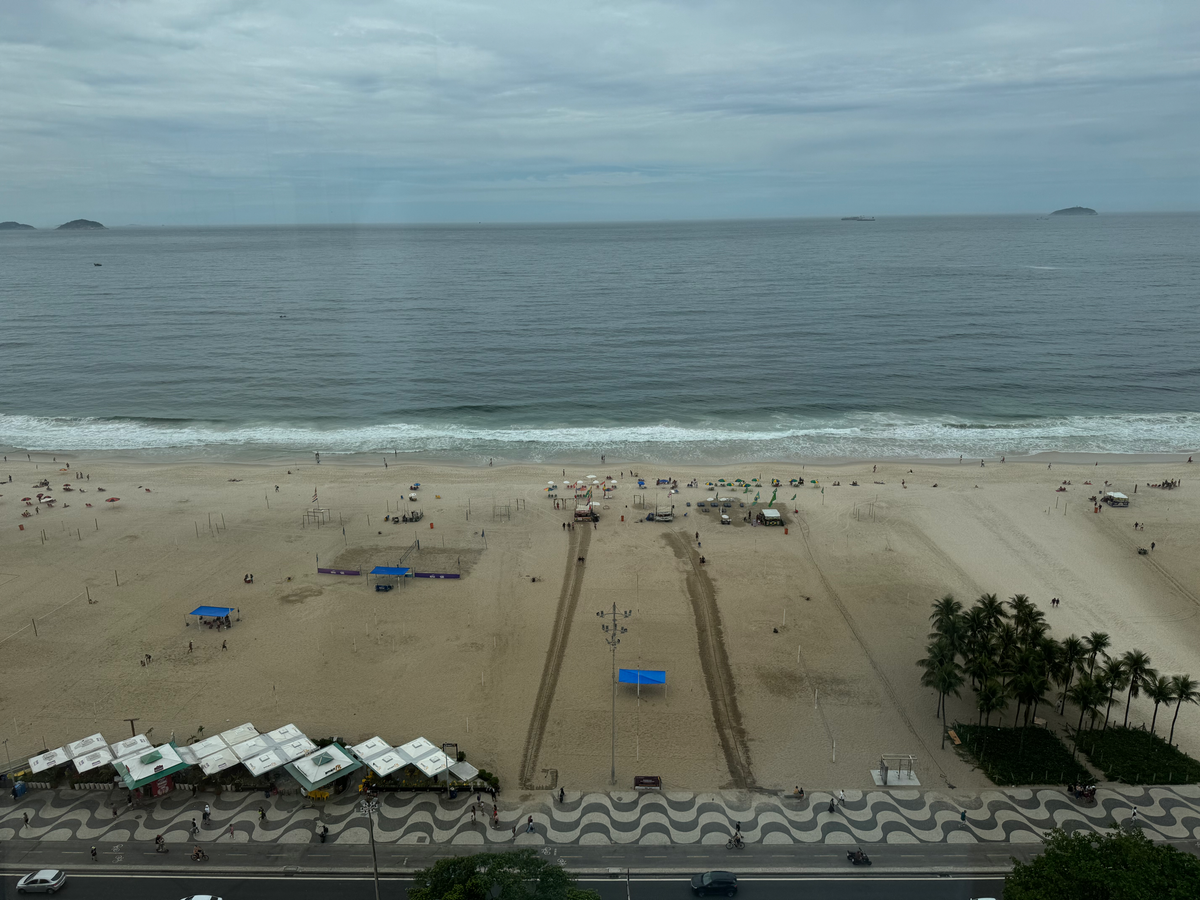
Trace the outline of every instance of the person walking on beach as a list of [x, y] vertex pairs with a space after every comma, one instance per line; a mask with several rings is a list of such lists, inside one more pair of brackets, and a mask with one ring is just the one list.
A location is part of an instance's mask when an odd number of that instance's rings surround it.
[[839, 797], [838, 801], [839, 805], [845, 805], [845, 795], [844, 790], [839, 790]]
[[187, 651], [189, 654], [193, 652], [193, 642], [189, 640], [188, 651]]
[[223, 640], [221, 649], [224, 650], [222, 651], [227, 650], [227, 641]]

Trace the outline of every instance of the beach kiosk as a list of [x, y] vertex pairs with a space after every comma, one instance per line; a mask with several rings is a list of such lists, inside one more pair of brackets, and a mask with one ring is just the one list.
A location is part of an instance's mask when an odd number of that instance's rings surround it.
[[306, 756], [285, 765], [285, 769], [301, 786], [310, 796], [338, 779], [349, 775], [362, 767], [362, 763], [355, 759], [341, 744], [333, 743], [315, 750]]
[[770, 525], [779, 526], [783, 524], [783, 520], [779, 511], [771, 508], [761, 509], [755, 519], [762, 525]]
[[161, 796], [171, 791], [174, 786], [172, 775], [188, 767], [189, 763], [182, 760], [173, 742], [155, 747], [143, 748], [124, 758], [114, 761], [113, 765], [126, 787], [132, 791], [140, 791], [145, 788], [150, 796]]
[[1127, 508], [1131, 499], [1124, 493], [1112, 491], [1106, 491], [1101, 495], [1101, 500], [1112, 507]]

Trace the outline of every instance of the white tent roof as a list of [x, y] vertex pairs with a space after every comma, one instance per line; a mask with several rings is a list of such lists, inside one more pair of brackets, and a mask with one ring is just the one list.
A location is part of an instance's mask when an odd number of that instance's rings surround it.
[[350, 769], [357, 768], [359, 763], [343, 752], [337, 746], [328, 745], [293, 763], [295, 767], [310, 782], [316, 783], [345, 768]]
[[197, 759], [202, 759], [208, 756], [223, 750], [229, 749], [229, 746], [223, 737], [219, 735], [215, 735], [202, 741], [189, 745], [188, 749], [194, 754]]
[[267, 733], [265, 736], [275, 743], [279, 744], [283, 744], [300, 737], [304, 737], [303, 733], [293, 724], [288, 724]]
[[780, 518], [780, 512], [777, 510], [769, 508], [765, 508], [761, 510], [761, 514], [766, 518]]
[[153, 746], [145, 734], [132, 737], [111, 745], [111, 751], [115, 759], [121, 760], [140, 751], [147, 751]]
[[256, 728], [250, 723], [246, 723], [221, 733], [220, 736], [230, 747], [243, 742], [259, 734]]
[[306, 755], [316, 750], [317, 748], [316, 744], [305, 736], [301, 735], [300, 737], [285, 744], [280, 745], [275, 748], [276, 752], [286, 762], [290, 762]]
[[101, 766], [113, 762], [113, 757], [111, 752], [106, 745], [101, 749], [95, 750], [90, 753], [74, 757], [74, 762], [77, 772], [80, 774], [93, 770]]
[[264, 774], [285, 764], [289, 760], [283, 759], [273, 748], [248, 759], [240, 760], [250, 772], [256, 776]]
[[240, 761], [232, 749], [227, 748], [210, 754], [199, 760], [199, 766], [206, 775], [211, 775], [225, 770], [237, 765]]
[[388, 744], [380, 737], [377, 736], [350, 748], [353, 753], [365, 762], [392, 751], [392, 747]]
[[440, 751], [424, 737], [419, 737], [403, 745], [396, 749], [405, 757], [408, 762], [415, 762]]
[[434, 776], [450, 769], [450, 761], [442, 751], [437, 751], [431, 755], [417, 761], [416, 766], [425, 774], [430, 777]]
[[36, 774], [67, 762], [71, 758], [65, 747], [60, 747], [30, 758], [29, 763], [31, 771]]
[[1106, 496], [1121, 499], [1128, 499], [1128, 495], [1121, 492], [1111, 491], [1106, 492]]
[[265, 752], [273, 746], [273, 743], [264, 736], [260, 735], [238, 744], [232, 748], [240, 760], [245, 760], [259, 755]]
[[407, 765], [406, 760], [395, 750], [390, 750], [380, 755], [365, 762], [378, 776], [385, 776]]
[[455, 764], [450, 767], [450, 772], [463, 781], [469, 781], [475, 778], [479, 774], [479, 770], [466, 761], [462, 761]]
[[69, 755], [73, 758], [83, 755], [102, 748], [107, 749], [108, 745], [102, 734], [98, 733], [66, 745], [66, 749]]

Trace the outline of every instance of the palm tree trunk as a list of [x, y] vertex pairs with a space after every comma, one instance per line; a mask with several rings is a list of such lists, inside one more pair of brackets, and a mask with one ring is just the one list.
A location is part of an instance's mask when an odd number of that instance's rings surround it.
[[1014, 723], [1013, 728], [1017, 727], [1017, 724], [1020, 718], [1021, 702], [1019, 698], [1016, 706], [1016, 710], [1014, 718]]
[[1152, 718], [1152, 734], [1156, 733], [1155, 732], [1155, 726], [1159, 705], [1156, 701]]
[[1176, 703], [1176, 709], [1172, 719], [1172, 723], [1168, 743], [1172, 743], [1173, 739], [1173, 733], [1179, 710], [1182, 705], [1182, 701]]
[[1113, 701], [1113, 695], [1115, 691], [1115, 684], [1110, 685], [1110, 691], [1106, 711], [1104, 726], [1102, 730], [1106, 730], [1111, 710], [1111, 705]]
[[1132, 691], [1134, 686], [1131, 679], [1131, 684], [1129, 689], [1129, 693], [1127, 697], [1127, 702], [1124, 717], [1123, 727], [1128, 727], [1128, 718], [1132, 696]]
[[1073, 669], [1069, 673], [1063, 689], [1063, 697], [1059, 712], [1065, 715], [1066, 692], [1070, 689], [1073, 674]]

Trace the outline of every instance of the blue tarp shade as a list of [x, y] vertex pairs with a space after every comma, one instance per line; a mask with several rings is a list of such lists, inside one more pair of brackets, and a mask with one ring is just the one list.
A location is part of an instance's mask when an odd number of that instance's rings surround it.
[[374, 575], [397, 576], [405, 576], [412, 570], [409, 568], [376, 566], [369, 574]]
[[209, 606], [200, 606], [188, 614], [193, 616], [214, 617], [225, 617], [230, 615], [236, 611], [236, 608], [232, 608]]
[[651, 685], [665, 685], [666, 674], [665, 670], [641, 670], [619, 669], [619, 679], [620, 683]]

